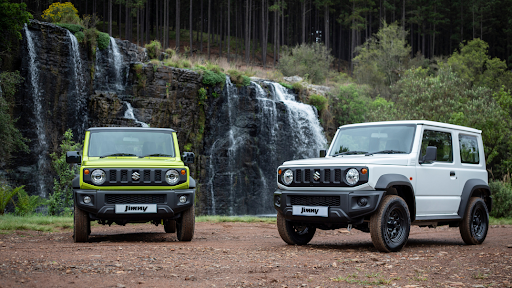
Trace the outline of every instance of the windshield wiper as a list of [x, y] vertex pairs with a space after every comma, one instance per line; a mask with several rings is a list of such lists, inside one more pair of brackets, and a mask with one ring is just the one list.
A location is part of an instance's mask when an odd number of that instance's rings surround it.
[[383, 151], [378, 151], [365, 154], [365, 156], [369, 156], [375, 154], [404, 154], [408, 152], [396, 150], [381, 150]]
[[333, 155], [335, 157], [341, 155], [347, 155], [364, 154], [369, 152], [365, 151], [347, 151], [345, 152], [337, 153]]
[[100, 158], [110, 157], [117, 156], [137, 156], [137, 155], [129, 153], [116, 153], [112, 154], [108, 154], [103, 156], [100, 156]]
[[143, 156], [139, 156], [139, 158], [152, 157], [173, 157], [173, 156], [168, 154], [154, 153], [155, 154], [151, 154]]

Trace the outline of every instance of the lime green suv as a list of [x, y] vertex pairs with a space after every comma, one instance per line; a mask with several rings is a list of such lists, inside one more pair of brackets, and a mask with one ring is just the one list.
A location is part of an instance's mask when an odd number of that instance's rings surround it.
[[162, 128], [106, 127], [104, 128], [91, 128], [86, 131], [83, 151], [81, 155], [79, 151], [68, 151], [66, 157], [67, 162], [80, 164], [79, 175], [72, 181], [74, 201], [74, 242], [87, 242], [90, 232], [90, 221], [97, 221], [103, 225], [150, 222], [156, 225], [163, 224], [166, 233], [176, 233], [179, 241], [189, 241], [193, 238], [195, 222], [194, 209], [195, 181], [190, 175], [189, 169], [185, 164], [194, 163], [194, 153], [186, 152], [180, 157], [176, 131]]

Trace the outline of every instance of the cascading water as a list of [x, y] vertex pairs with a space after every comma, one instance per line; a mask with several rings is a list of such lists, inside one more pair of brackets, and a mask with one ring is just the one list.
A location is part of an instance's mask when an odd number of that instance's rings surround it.
[[70, 39], [70, 50], [72, 67], [71, 68], [73, 77], [73, 81], [70, 81], [69, 93], [68, 99], [69, 103], [73, 103], [73, 105], [69, 105], [71, 108], [68, 113], [71, 123], [74, 123], [76, 131], [75, 132], [78, 137], [83, 137], [87, 121], [87, 96], [86, 85], [79, 45], [77, 39], [70, 31], [66, 30]]
[[46, 197], [47, 190], [44, 171], [48, 171], [50, 167], [48, 155], [48, 144], [46, 139], [45, 128], [44, 126], [46, 121], [42, 104], [41, 86], [39, 79], [39, 71], [37, 53], [34, 41], [39, 41], [34, 34], [25, 26], [24, 31], [26, 36], [29, 59], [28, 68], [29, 72], [28, 74], [30, 86], [30, 90], [32, 94], [34, 119], [37, 136], [37, 142], [35, 145], [34, 153], [38, 156], [37, 167], [37, 172], [35, 173], [37, 194], [42, 197]]
[[269, 94], [259, 84], [252, 82], [250, 87], [237, 89], [228, 78], [222, 97], [223, 104], [216, 114], [209, 115], [213, 124], [206, 139], [213, 142], [212, 147], [206, 147], [209, 160], [206, 188], [208, 192], [206, 196], [206, 213], [231, 215], [275, 213], [272, 206], [276, 169], [283, 162], [287, 160], [316, 157], [319, 150], [324, 148], [327, 143], [313, 107], [295, 101], [295, 96], [277, 83], [267, 82], [261, 83], [268, 89]]
[[134, 120], [137, 124], [141, 125], [141, 126], [146, 128], [150, 126], [149, 125], [143, 122], [137, 120], [134, 115], [133, 108], [129, 102], [123, 102], [126, 104], [127, 108], [124, 115], [125, 118]]

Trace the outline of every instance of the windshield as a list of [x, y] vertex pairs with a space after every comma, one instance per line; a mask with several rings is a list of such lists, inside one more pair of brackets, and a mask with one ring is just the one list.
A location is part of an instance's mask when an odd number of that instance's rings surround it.
[[175, 151], [173, 143], [173, 136], [171, 132], [127, 131], [95, 131], [90, 133], [88, 152], [88, 156], [91, 157], [128, 156], [147, 157], [147, 156], [158, 157], [175, 157]]
[[401, 125], [382, 125], [366, 126], [346, 128], [341, 128], [338, 133], [336, 138], [333, 143], [329, 156], [350, 155], [363, 154], [368, 155], [381, 153], [384, 154], [392, 154], [409, 153], [411, 152], [416, 125], [412, 124], [408, 125], [405, 124]]

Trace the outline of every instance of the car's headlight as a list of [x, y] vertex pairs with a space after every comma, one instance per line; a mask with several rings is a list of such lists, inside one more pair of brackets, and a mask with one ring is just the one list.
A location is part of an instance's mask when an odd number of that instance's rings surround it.
[[348, 170], [346, 174], [346, 180], [347, 184], [351, 185], [355, 185], [359, 180], [359, 173], [356, 168], [352, 168]]
[[106, 180], [106, 174], [103, 170], [97, 169], [91, 173], [91, 177], [93, 184], [98, 185], [102, 185]]
[[285, 185], [290, 185], [292, 183], [293, 179], [293, 174], [292, 170], [288, 169], [282, 174], [282, 180]]
[[178, 183], [180, 178], [179, 175], [178, 171], [174, 170], [171, 169], [166, 172], [165, 177], [166, 182], [170, 185], [174, 185]]

